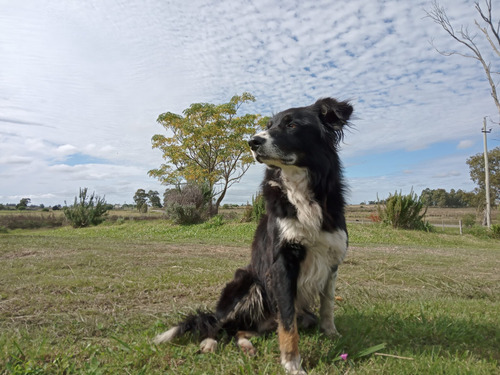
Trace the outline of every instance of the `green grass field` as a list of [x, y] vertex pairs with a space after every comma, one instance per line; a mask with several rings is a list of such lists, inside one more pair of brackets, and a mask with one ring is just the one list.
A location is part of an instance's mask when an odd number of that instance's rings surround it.
[[[247, 263], [255, 224], [200, 225], [181, 227], [158, 221], [132, 222], [81, 229], [14, 230], [0, 235], [0, 374], [282, 374], [276, 335], [252, 339], [258, 351], [257, 357], [249, 358], [240, 352], [230, 338], [225, 338], [215, 354], [200, 354], [197, 340], [188, 337], [162, 346], [152, 345], [152, 338], [175, 323], [182, 315], [200, 307], [212, 308], [222, 287], [230, 280], [235, 269]], [[315, 330], [301, 332], [300, 349], [308, 374], [498, 374], [500, 370], [500, 241], [491, 239], [480, 239], [467, 235], [399, 231], [372, 225], [351, 224], [349, 228], [351, 247], [345, 264], [340, 268], [337, 293], [336, 324], [343, 336], [335, 340], [328, 339]], [[347, 362], [338, 358], [343, 352], [348, 354]]]

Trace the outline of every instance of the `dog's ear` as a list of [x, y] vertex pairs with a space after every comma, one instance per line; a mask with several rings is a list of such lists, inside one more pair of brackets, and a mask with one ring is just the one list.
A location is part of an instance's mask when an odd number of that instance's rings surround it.
[[342, 101], [340, 102], [332, 98], [324, 98], [318, 100], [314, 105], [315, 109], [316, 109], [320, 119], [325, 126], [332, 128], [337, 131], [342, 130], [342, 127], [347, 124], [350, 117], [353, 111], [353, 107], [346, 101]]

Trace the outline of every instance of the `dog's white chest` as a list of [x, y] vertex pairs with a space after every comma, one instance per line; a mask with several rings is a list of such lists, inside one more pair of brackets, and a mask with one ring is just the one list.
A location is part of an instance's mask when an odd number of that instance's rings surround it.
[[311, 304], [316, 297], [323, 291], [332, 272], [332, 267], [341, 264], [347, 250], [347, 233], [343, 230], [339, 229], [333, 232], [327, 232], [322, 230], [323, 217], [321, 208], [318, 203], [313, 200], [312, 193], [308, 188], [308, 177], [306, 171], [297, 168], [284, 174], [284, 187], [287, 193], [288, 200], [294, 205], [297, 211], [296, 218], [284, 218], [278, 219], [280, 230], [280, 239], [283, 241], [299, 243], [306, 247], [306, 257], [301, 263], [298, 281], [298, 298], [301, 305]]
[[301, 262], [299, 277], [297, 282], [298, 298], [299, 306], [310, 306], [319, 295], [325, 291], [333, 267], [342, 263], [347, 250], [347, 233], [340, 229], [334, 232], [329, 232], [321, 231], [315, 243], [306, 246], [306, 258]]

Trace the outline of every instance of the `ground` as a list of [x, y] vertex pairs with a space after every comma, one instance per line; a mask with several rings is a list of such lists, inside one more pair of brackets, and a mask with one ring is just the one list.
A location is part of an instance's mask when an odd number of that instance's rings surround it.
[[[248, 264], [250, 244], [255, 225], [230, 223], [214, 227], [206, 224], [179, 228], [160, 220], [147, 222], [128, 222], [78, 230], [69, 228], [33, 231], [19, 230], [0, 235], [0, 374], [60, 373], [207, 374], [249, 373], [268, 374], [281, 373], [276, 335], [252, 339], [258, 351], [256, 358], [247, 358], [227, 337], [213, 356], [199, 354], [198, 341], [190, 336], [171, 344], [156, 346], [152, 343], [153, 336], [174, 324], [182, 315], [200, 307], [212, 308], [221, 290], [236, 268]], [[340, 268], [337, 289], [336, 325], [343, 336], [335, 341], [322, 336], [317, 329], [301, 333], [300, 349], [308, 374], [350, 373], [363, 374], [397, 373], [402, 374], [493, 374], [499, 372], [500, 348], [500, 288], [498, 240], [478, 239], [469, 235], [399, 231], [372, 225], [350, 224], [351, 245], [345, 264]], [[348, 354], [346, 362], [340, 358], [340, 354]]]

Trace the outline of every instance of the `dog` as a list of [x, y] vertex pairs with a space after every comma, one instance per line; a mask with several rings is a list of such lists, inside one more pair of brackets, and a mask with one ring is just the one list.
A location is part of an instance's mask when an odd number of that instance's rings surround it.
[[216, 351], [218, 335], [222, 330], [234, 336], [239, 347], [251, 356], [257, 352], [249, 340], [254, 335], [277, 329], [282, 365], [288, 374], [306, 374], [302, 367], [299, 351], [298, 325], [308, 328], [318, 323], [318, 319], [312, 310], [319, 297], [319, 318], [321, 331], [332, 338], [338, 335], [334, 322], [334, 296], [338, 267], [342, 263], [348, 249], [348, 237], [344, 213], [345, 199], [345, 187], [338, 147], [344, 136], [344, 130], [349, 123], [353, 108], [349, 102], [324, 97], [310, 106], [288, 109], [273, 116], [264, 130], [253, 136], [248, 142], [255, 160], [267, 166], [262, 184], [262, 192], [266, 205], [266, 213], [259, 222], [253, 242], [250, 264], [237, 270], [232, 281], [226, 284], [217, 303], [215, 312], [200, 311], [187, 317], [176, 326], [156, 337], [155, 343], [167, 342], [187, 332], [197, 333], [203, 339], [199, 347], [203, 353]]

